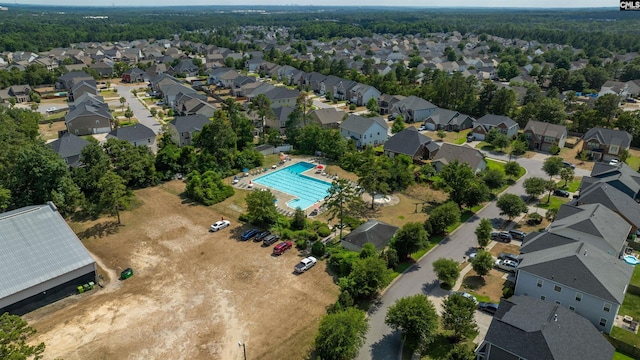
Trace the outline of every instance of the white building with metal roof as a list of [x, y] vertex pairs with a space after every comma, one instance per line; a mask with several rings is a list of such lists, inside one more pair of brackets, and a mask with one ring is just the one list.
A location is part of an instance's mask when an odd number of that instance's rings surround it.
[[0, 214], [0, 277], [0, 313], [7, 312], [22, 314], [58, 300], [76, 292], [77, 287], [92, 281], [96, 281], [96, 263], [79, 239], [62, 217], [53, 203], [27, 207]]

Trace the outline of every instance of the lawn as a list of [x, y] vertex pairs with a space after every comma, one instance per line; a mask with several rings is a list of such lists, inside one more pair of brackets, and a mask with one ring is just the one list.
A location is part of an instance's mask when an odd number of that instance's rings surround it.
[[476, 297], [481, 302], [494, 302], [498, 303], [503, 294], [502, 289], [504, 288], [505, 280], [501, 277], [506, 273], [495, 269], [493, 269], [483, 278], [479, 276], [472, 270], [464, 276], [461, 290], [467, 291]]
[[614, 326], [610, 334], [611, 337], [627, 344], [634, 346], [640, 346], [640, 336], [629, 331], [616, 326]]
[[[443, 140], [444, 142], [456, 144], [462, 144], [466, 142], [467, 136], [472, 129], [468, 129], [458, 132], [452, 131], [446, 132], [446, 136]], [[436, 131], [425, 131], [424, 134], [435, 140], [441, 140], [438, 136]], [[420, 124], [414, 124], [416, 127]]]
[[634, 360], [633, 358], [616, 351], [614, 354], [613, 360]]
[[630, 293], [626, 293], [623, 303], [620, 308], [618, 314], [622, 316], [627, 315], [631, 316], [635, 319], [640, 319], [640, 296]]
[[541, 199], [536, 205], [538, 207], [546, 209], [559, 209], [561, 205], [569, 201], [569, 199], [563, 197], [551, 196], [549, 203], [547, 200], [548, 195], [547, 195], [542, 198]]
[[119, 97], [118, 93], [112, 90], [107, 90], [106, 91], [102, 91], [101, 90], [100, 95], [105, 98], [115, 97]]
[[[433, 343], [427, 346], [427, 350], [423, 355], [422, 360], [427, 360], [444, 359], [451, 350], [455, 344], [453, 344], [448, 340], [452, 332], [444, 331], [440, 328], [440, 333], [436, 335], [435, 339]], [[473, 340], [478, 333], [473, 333], [467, 340], [463, 342], [473, 350], [476, 346], [473, 342]]]
[[578, 189], [580, 185], [582, 178], [583, 177], [577, 177], [579, 178], [574, 178], [574, 180], [570, 182], [567, 183], [567, 186], [564, 186], [564, 180], [562, 180], [558, 182], [559, 188], [563, 189], [570, 192], [576, 192]]
[[630, 155], [625, 162], [628, 166], [635, 170], [640, 168], [640, 157], [632, 155]]
[[635, 266], [634, 269], [630, 283], [633, 285], [640, 287], [640, 266]]
[[498, 170], [503, 172], [504, 174], [504, 164], [506, 163], [499, 161], [490, 159], [486, 159], [487, 164], [487, 168], [493, 170]]

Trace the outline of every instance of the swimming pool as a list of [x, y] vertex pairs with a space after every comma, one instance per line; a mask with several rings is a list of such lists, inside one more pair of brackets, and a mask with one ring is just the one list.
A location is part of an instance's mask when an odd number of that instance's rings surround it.
[[253, 182], [287, 193], [296, 198], [286, 203], [289, 207], [294, 208], [300, 207], [303, 210], [324, 199], [331, 184], [328, 182], [317, 179], [301, 174], [303, 172], [315, 168], [315, 165], [307, 162], [299, 162], [295, 164], [256, 178]]

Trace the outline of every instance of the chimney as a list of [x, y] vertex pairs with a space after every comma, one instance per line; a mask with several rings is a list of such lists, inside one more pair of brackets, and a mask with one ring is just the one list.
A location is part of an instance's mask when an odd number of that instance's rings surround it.
[[587, 256], [587, 251], [585, 250], [583, 254], [585, 256]]
[[557, 322], [558, 320], [558, 315], [556, 314], [555, 313], [553, 318], [554, 322]]

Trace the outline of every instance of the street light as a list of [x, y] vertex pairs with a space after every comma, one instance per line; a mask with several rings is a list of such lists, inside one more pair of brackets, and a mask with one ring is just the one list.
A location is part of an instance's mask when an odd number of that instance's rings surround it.
[[245, 360], [247, 359], [246, 352], [246, 344], [244, 342], [238, 341], [238, 346], [240, 347], [241, 345], [243, 349], [244, 359]]

